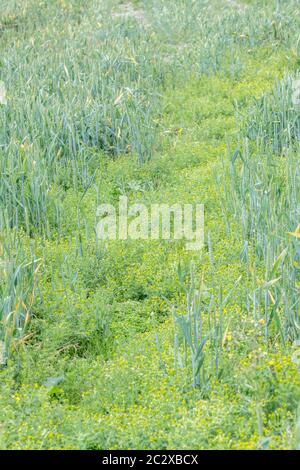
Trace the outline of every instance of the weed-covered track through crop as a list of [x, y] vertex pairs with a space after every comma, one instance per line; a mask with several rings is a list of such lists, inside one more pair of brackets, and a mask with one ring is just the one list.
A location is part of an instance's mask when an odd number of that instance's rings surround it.
[[[296, 448], [300, 442], [297, 427], [300, 386], [298, 353], [299, 343], [299, 108], [293, 99], [300, 61], [299, 1], [225, 1], [155, 0], [124, 2], [116, 0], [0, 1], [0, 80], [6, 91], [0, 106], [0, 448], [29, 449], [79, 448], [84, 449], [173, 449], [180, 448], [219, 449]], [[130, 203], [205, 204], [205, 245], [201, 253], [186, 251], [184, 240], [98, 240], [95, 233], [97, 206], [102, 202], [116, 204], [126, 194]]]

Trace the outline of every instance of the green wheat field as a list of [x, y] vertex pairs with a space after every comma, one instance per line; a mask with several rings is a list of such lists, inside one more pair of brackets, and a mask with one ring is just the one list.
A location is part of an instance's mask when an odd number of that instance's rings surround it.
[[[300, 449], [300, 7], [298, 0], [83, 0], [0, 0], [0, 449]], [[204, 249], [188, 251], [184, 239], [132, 240], [101, 240], [97, 235], [97, 207], [103, 203], [116, 206], [123, 195], [133, 204], [205, 204]]]

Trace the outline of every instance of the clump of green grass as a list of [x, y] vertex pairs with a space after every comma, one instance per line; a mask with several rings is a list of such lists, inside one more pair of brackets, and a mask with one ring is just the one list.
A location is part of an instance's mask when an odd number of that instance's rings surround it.
[[260, 299], [254, 294], [253, 306], [255, 313], [259, 307], [265, 312], [266, 336], [268, 335], [270, 325], [275, 320], [277, 333], [284, 339], [290, 338], [294, 339], [299, 336], [299, 301], [298, 297], [299, 267], [299, 247], [296, 239], [290, 236], [299, 223], [299, 205], [300, 171], [298, 154], [300, 137], [299, 130], [300, 116], [298, 107], [293, 101], [293, 82], [297, 77], [288, 76], [272, 92], [255, 101], [240, 136], [241, 145], [232, 155], [230, 165], [230, 186], [226, 189], [227, 208], [236, 215], [241, 224], [244, 241], [253, 246], [256, 256], [249, 266], [249, 275], [253, 276], [257, 285]]
[[37, 277], [40, 261], [32, 256], [26, 255], [20, 242], [16, 237], [16, 232], [10, 236], [8, 232], [1, 235], [0, 242], [0, 326], [1, 360], [2, 365], [6, 363], [7, 357], [11, 349], [17, 345], [19, 341], [23, 340], [30, 318], [33, 304], [35, 300], [37, 288]]
[[[187, 305], [187, 311], [185, 315], [181, 315], [174, 312], [174, 317], [176, 326], [174, 342], [175, 350], [175, 364], [179, 362], [183, 367], [183, 363], [179, 346], [181, 336], [184, 341], [184, 346], [185, 362], [190, 361], [191, 365], [191, 371], [193, 387], [200, 387], [204, 394], [208, 387], [209, 381], [209, 374], [207, 373], [205, 361], [205, 345], [209, 338], [209, 334], [205, 334], [203, 322], [203, 315], [205, 310], [203, 301], [203, 297], [207, 294], [204, 290], [203, 282], [201, 282], [200, 289], [196, 289], [193, 268], [191, 268], [189, 287], [186, 289]], [[179, 271], [181, 277], [181, 272]]]
[[260, 148], [264, 148], [273, 153], [281, 155], [288, 151], [290, 147], [299, 147], [300, 139], [300, 107], [295, 103], [298, 99], [298, 94], [294, 84], [296, 84], [298, 79], [297, 75], [289, 76], [284, 77], [286, 78], [277, 84], [271, 93], [265, 94], [256, 101], [247, 118], [245, 133], [250, 141], [255, 140]]
[[[188, 286], [185, 287], [187, 281], [181, 266], [179, 264], [178, 272], [182, 286], [186, 295], [186, 314], [181, 314], [176, 312], [176, 308], [173, 309], [173, 313], [175, 322], [174, 350], [175, 358], [175, 365], [185, 366], [191, 371], [192, 381], [193, 387], [200, 389], [204, 396], [208, 393], [210, 381], [213, 377], [217, 379], [221, 377], [223, 372], [222, 363], [222, 351], [227, 335], [229, 324], [224, 319], [223, 312], [235, 288], [240, 280], [240, 277], [224, 298], [221, 287], [216, 295], [215, 288], [208, 289], [204, 282], [204, 278], [203, 274], [198, 286], [195, 277], [195, 268], [191, 263], [189, 277]], [[183, 339], [184, 346], [184, 361], [180, 345]], [[190, 362], [190, 368], [186, 365]]]

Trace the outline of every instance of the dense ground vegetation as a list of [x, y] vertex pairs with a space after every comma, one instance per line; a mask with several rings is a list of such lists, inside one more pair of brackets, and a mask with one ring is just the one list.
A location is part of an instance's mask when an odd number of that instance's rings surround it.
[[[0, 80], [7, 90], [0, 111], [0, 448], [160, 449], [173, 448], [219, 449], [296, 448], [300, 445], [300, 421], [297, 409], [300, 401], [299, 353], [300, 325], [299, 287], [300, 251], [300, 168], [299, 164], [300, 105], [295, 84], [300, 77], [300, 13], [298, 0], [233, 1], [227, 0], [152, 0], [125, 2], [115, 0], [0, 0]], [[117, 204], [121, 194], [136, 203], [205, 203], [205, 246], [201, 252], [187, 252], [184, 241], [97, 240], [95, 229], [98, 202]], [[201, 331], [191, 328], [195, 321]]]

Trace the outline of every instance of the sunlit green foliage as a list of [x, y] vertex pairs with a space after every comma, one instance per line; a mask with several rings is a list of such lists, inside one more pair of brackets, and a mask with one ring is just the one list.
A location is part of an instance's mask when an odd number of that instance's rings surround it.
[[[145, 0], [132, 2], [80, 0], [0, 0], [0, 80], [6, 88], [6, 104], [0, 104], [0, 448], [163, 449], [183, 448], [218, 449], [290, 448], [299, 446], [299, 417], [300, 385], [298, 357], [299, 315], [299, 110], [292, 103], [292, 81], [297, 78], [300, 61], [298, 1]], [[131, 202], [205, 203], [205, 246], [201, 253], [186, 251], [183, 241], [112, 241], [102, 244], [95, 238], [95, 218], [98, 202], [117, 203], [120, 195], [127, 195]]]

